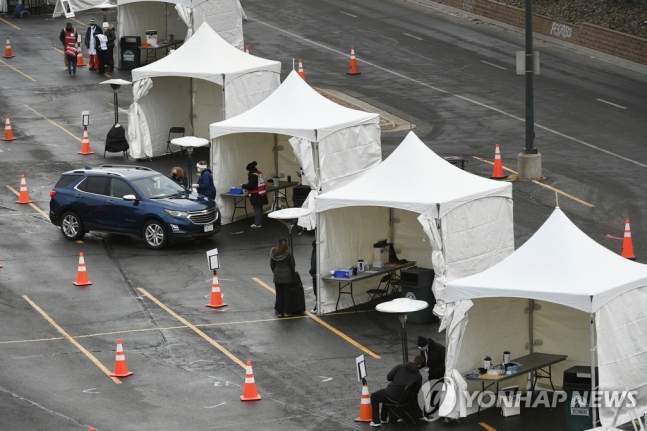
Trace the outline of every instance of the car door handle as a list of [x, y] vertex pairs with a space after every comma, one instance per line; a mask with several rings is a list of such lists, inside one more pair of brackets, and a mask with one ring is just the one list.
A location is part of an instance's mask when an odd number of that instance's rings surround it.
[[114, 200], [110, 199], [108, 199], [107, 202], [111, 204], [114, 204]]
[[81, 199], [84, 197], [80, 194], [76, 194], [75, 197]]

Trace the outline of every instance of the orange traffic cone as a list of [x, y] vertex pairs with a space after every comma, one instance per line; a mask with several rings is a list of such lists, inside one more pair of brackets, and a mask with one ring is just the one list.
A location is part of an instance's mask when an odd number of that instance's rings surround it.
[[249, 53], [249, 46], [247, 45], [245, 45], [245, 51], [248, 55]]
[[117, 347], [115, 364], [114, 371], [110, 376], [113, 377], [125, 377], [129, 376], [133, 374], [133, 372], [129, 372], [127, 366], [123, 349], [121, 339], [117, 339]]
[[372, 422], [372, 408], [370, 400], [370, 395], [366, 381], [364, 379], [363, 384], [361, 397], [360, 412], [359, 417], [354, 420], [357, 422]]
[[205, 305], [208, 307], [217, 308], [228, 306], [223, 302], [218, 280], [217, 272], [214, 271], [213, 278], [212, 290], [210, 303]]
[[77, 67], [81, 67], [86, 66], [86, 64], [83, 57], [82, 50], [81, 46], [79, 44], [78, 48], [77, 59]]
[[28, 192], [24, 173], [21, 177], [21, 184], [20, 188], [19, 199], [16, 203], [23, 204], [28, 204], [33, 202], [30, 198]]
[[351, 47], [350, 68], [348, 73], [346, 74], [353, 75], [357, 75], [361, 73], [358, 68], [358, 67], [355, 55], [354, 46], [351, 46]]
[[500, 152], [499, 145], [498, 143], [496, 144], [495, 155], [493, 174], [490, 178], [493, 179], [505, 179], [506, 175], [504, 174], [503, 169]]
[[303, 67], [302, 60], [303, 59], [299, 59], [298, 64], [298, 74], [305, 82], [306, 78]]
[[94, 154], [94, 152], [92, 152], [88, 134], [87, 132], [87, 128], [85, 125], [83, 135], [81, 151], [77, 154], [86, 155]]
[[93, 284], [89, 281], [86, 269], [83, 253], [81, 252], [79, 256], [79, 260], [77, 274], [77, 279], [73, 284], [77, 286], [85, 286]]
[[14, 57], [10, 43], [10, 38], [8, 37], [7, 36], [5, 53], [3, 57], [4, 58], [12, 58]]
[[624, 235], [621, 256], [631, 260], [635, 260], [636, 258], [634, 254], [632, 239], [630, 228], [630, 222], [629, 218], [626, 218]]
[[241, 401], [247, 401], [260, 400], [261, 396], [257, 392], [256, 386], [253, 374], [252, 368], [251, 361], [247, 361], [247, 366], [245, 380], [244, 392], [242, 396], [240, 396]]
[[5, 129], [4, 136], [2, 140], [7, 141], [15, 140], [15, 138], [13, 134], [10, 122], [9, 116], [7, 114], [5, 124]]

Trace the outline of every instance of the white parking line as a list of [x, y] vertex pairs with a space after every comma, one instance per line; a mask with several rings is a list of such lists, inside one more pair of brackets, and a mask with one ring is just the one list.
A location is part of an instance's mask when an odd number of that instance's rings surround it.
[[627, 109], [627, 108], [620, 105], [615, 104], [604, 100], [602, 99], [596, 99], [596, 100], [610, 105], [621, 109]]
[[486, 61], [481, 60], [481, 62], [482, 62], [489, 65], [503, 70], [507, 70], [506, 68], [492, 63], [490, 63]]
[[[400, 78], [419, 85], [482, 107], [499, 113], [510, 118], [523, 122], [526, 119], [489, 105], [479, 102], [468, 97], [459, 95], [410, 77], [368, 61], [362, 58], [362, 64], [370, 66], [382, 71], [389, 73]], [[548, 127], [535, 123], [535, 127], [543, 130], [555, 135], [614, 157], [628, 162], [643, 168], [647, 168], [647, 164], [641, 163], [637, 161], [573, 137], [557, 131]], [[249, 18], [250, 21], [256, 22], [277, 31], [288, 35], [300, 40], [338, 54], [348, 59], [349, 55], [328, 46], [312, 40], [256, 19]]]
[[342, 11], [339, 12], [341, 13], [354, 18], [357, 18], [358, 16], [353, 15], [349, 13]]
[[412, 35], [407, 33], [402, 33], [405, 35], [412, 38], [422, 41], [423, 39]]

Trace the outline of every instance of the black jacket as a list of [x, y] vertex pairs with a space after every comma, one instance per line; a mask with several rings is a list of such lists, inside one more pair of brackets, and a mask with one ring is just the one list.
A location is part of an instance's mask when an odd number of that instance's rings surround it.
[[445, 373], [445, 354], [446, 350], [444, 346], [429, 339], [428, 351], [424, 352], [421, 352], [421, 356], [426, 360], [425, 366], [429, 367], [429, 380], [440, 379], [444, 377]]
[[[258, 177], [256, 173], [261, 171], [255, 170], [253, 171], [248, 171], [248, 183], [241, 186], [246, 190], [254, 190], [258, 189]], [[269, 203], [267, 193], [261, 195], [257, 193], [249, 194], [250, 203], [254, 206], [265, 205]]]
[[[87, 49], [90, 45], [90, 38], [96, 36], [96, 34], [103, 34], [103, 31], [101, 27], [95, 25], [95, 30], [94, 34], [91, 35], [91, 27], [87, 27], [84, 43]], [[97, 48], [96, 43], [95, 41], [95, 49]]]
[[273, 273], [273, 282], [276, 284], [289, 284], [294, 282], [295, 262], [293, 255], [289, 252], [282, 254], [277, 254], [275, 248], [272, 248], [270, 255], [270, 266]]
[[405, 387], [411, 384], [414, 384], [412, 394], [418, 394], [422, 385], [422, 377], [417, 366], [411, 362], [396, 365], [387, 375], [387, 380], [390, 382], [385, 389], [386, 394], [390, 400], [397, 402], [402, 394]]

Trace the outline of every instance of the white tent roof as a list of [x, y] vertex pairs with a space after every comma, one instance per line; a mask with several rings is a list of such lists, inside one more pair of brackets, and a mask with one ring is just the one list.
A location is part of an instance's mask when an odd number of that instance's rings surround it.
[[379, 123], [379, 114], [371, 113], [350, 109], [337, 104], [319, 94], [302, 79], [296, 71], [292, 71], [281, 85], [266, 99], [258, 105], [243, 114], [220, 122], [211, 124], [209, 128], [211, 139], [235, 133], [253, 132], [274, 133], [298, 137], [314, 142], [320, 141], [327, 136], [339, 130], [356, 125], [370, 123]]
[[174, 76], [198, 78], [213, 82], [220, 85], [224, 85], [242, 75], [253, 72], [262, 71], [280, 72], [281, 65], [279, 61], [268, 60], [248, 54], [236, 48], [227, 42], [221, 37], [205, 22], [200, 27], [195, 34], [178, 49], [170, 55], [148, 65], [134, 69], [132, 72], [133, 82], [146, 78], [165, 76]]
[[556, 208], [552, 214], [542, 226], [524, 245], [496, 265], [480, 273], [446, 283], [447, 302], [478, 298], [507, 297], [525, 298], [548, 301], [591, 313], [596, 311], [610, 300], [630, 290], [647, 285], [647, 265], [636, 263], [620, 256], [597, 243], [575, 226], [560, 209]]
[[192, 8], [208, 0], [117, 0], [117, 5], [122, 5], [130, 3], [145, 1], [152, 1], [164, 3], [179, 4], [183, 5], [189, 8]]
[[464, 203], [480, 198], [493, 196], [512, 197], [512, 184], [505, 182], [499, 182], [474, 175], [452, 165], [429, 149], [413, 132], [409, 133], [403, 141], [387, 159], [377, 166], [367, 171], [351, 183], [316, 197], [316, 212], [348, 206], [379, 206], [406, 210], [435, 217], [441, 217]]

